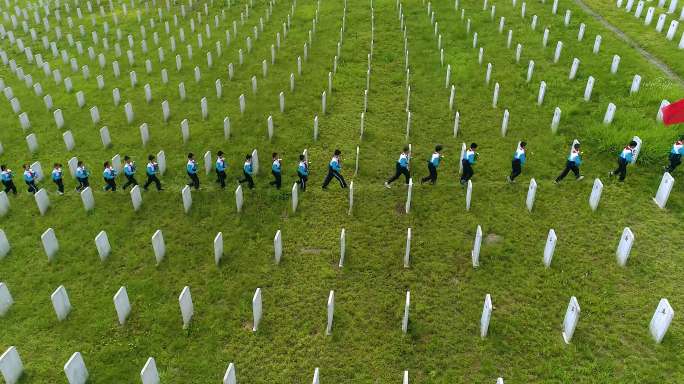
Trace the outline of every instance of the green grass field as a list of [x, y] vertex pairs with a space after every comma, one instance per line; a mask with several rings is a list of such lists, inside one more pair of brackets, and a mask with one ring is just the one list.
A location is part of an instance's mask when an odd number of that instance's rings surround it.
[[[20, 100], [41, 146], [37, 154], [29, 154], [19, 121], [5, 98], [0, 103], [0, 140], [4, 148], [0, 161], [18, 171], [22, 163], [40, 161], [45, 170], [76, 155], [90, 166], [97, 207], [87, 214], [69, 176], [66, 196], [57, 196], [51, 182], [43, 182], [53, 205], [42, 217], [18, 174], [19, 197], [10, 196], [12, 210], [0, 221], [13, 249], [0, 263], [0, 280], [8, 285], [16, 303], [0, 321], [0, 351], [16, 345], [25, 367], [22, 383], [66, 382], [62, 366], [76, 350], [82, 353], [93, 383], [137, 382], [146, 358], [154, 356], [163, 383], [220, 383], [228, 364], [234, 361], [239, 383], [309, 383], [317, 366], [323, 383], [399, 383], [407, 369], [412, 383], [494, 383], [499, 376], [509, 383], [672, 383], [684, 381], [681, 353], [684, 333], [678, 313], [661, 345], [653, 342], [647, 327], [660, 298], [667, 298], [676, 312], [684, 306], [684, 294], [677, 278], [684, 272], [681, 239], [684, 202], [682, 183], [677, 181], [664, 211], [652, 203], [671, 143], [681, 131], [655, 122], [661, 99], [681, 99], [683, 90], [569, 0], [561, 0], [558, 15], [552, 15], [550, 2], [528, 1], [525, 19], [509, 0], [496, 2], [495, 21], [479, 1], [432, 2], [445, 50], [443, 67], [425, 2], [402, 1], [408, 40], [413, 125], [406, 141], [406, 81], [403, 34], [394, 0], [374, 0], [374, 37], [369, 1], [349, 0], [340, 58], [325, 116], [321, 112], [321, 94], [326, 88], [342, 27], [343, 1], [322, 0], [312, 46], [300, 76], [296, 70], [318, 3], [297, 0], [286, 39], [281, 32], [293, 4], [279, 0], [266, 21], [267, 2], [255, 1], [243, 26], [239, 21], [246, 4], [212, 3], [207, 17], [200, 2], [183, 19], [180, 7], [139, 3], [150, 53], [142, 54], [138, 22], [129, 2], [127, 17], [115, 3], [122, 35], [121, 78], [112, 75], [116, 29], [108, 8], [95, 27], [101, 40], [104, 22], [109, 22], [108, 51], [99, 43], [94, 49], [108, 58], [105, 69], [66, 43], [66, 12], [59, 24], [52, 13], [49, 40], [55, 40], [58, 23], [63, 35], [57, 46], [91, 68], [88, 80], [41, 46], [42, 25], [34, 26], [40, 38], [35, 42], [18, 26], [16, 36], [73, 81], [75, 92], [68, 93], [3, 39], [2, 47], [64, 111], [66, 128], [56, 129], [51, 110], [4, 65], [0, 75]], [[142, 210], [133, 212], [128, 192], [102, 193], [101, 164], [116, 154], [129, 155], [138, 161], [140, 182], [146, 156], [164, 149], [169, 167], [162, 179], [166, 191], [144, 193]], [[446, 146], [437, 186], [415, 185], [410, 215], [403, 212], [407, 189], [396, 184], [389, 191], [381, 184], [392, 174], [397, 156], [406, 143], [412, 143], [414, 181], [427, 175], [426, 161], [436, 143]], [[229, 187], [224, 191], [201, 171], [202, 190], [194, 193], [192, 210], [184, 215], [180, 191], [186, 182], [185, 157], [190, 150], [200, 157], [206, 150], [227, 152]], [[244, 155], [257, 147], [262, 167], [255, 191], [246, 190], [244, 211], [236, 214], [234, 191]], [[458, 184], [458, 158], [462, 141], [479, 143], [471, 211], [465, 211], [465, 192]], [[343, 150], [343, 174], [355, 187], [353, 215], [348, 215], [348, 194], [333, 183], [327, 192], [319, 188], [334, 149]], [[608, 178], [620, 149], [636, 134], [645, 144], [624, 185]], [[574, 137], [583, 142], [585, 181], [554, 184]], [[299, 209], [293, 215], [289, 199], [299, 153], [308, 148], [311, 170], [309, 190], [300, 194]], [[569, 297], [577, 296], [582, 312], [572, 343], [566, 346], [560, 333]], [[528, 163], [516, 184], [505, 183], [517, 141], [528, 141]], [[49, 296], [60, 285], [66, 286], [73, 308], [67, 320], [58, 323]], [[134, 310], [125, 326], [119, 326], [111, 297], [125, 285]], [[627, 267], [617, 266], [615, 252], [622, 230], [629, 225], [636, 238]], [[173, 32], [174, 12], [187, 37], [174, 54], [156, 9], [159, 5]], [[183, 331], [178, 296], [185, 285], [191, 287], [195, 313], [190, 328]], [[455, 139], [444, 75], [450, 63], [461, 127]], [[61, 248], [54, 262], [48, 264], [39, 237], [49, 226], [55, 229]], [[90, 47], [91, 18], [81, 1], [84, 17], [79, 21], [72, 7], [74, 39]], [[283, 190], [270, 188], [269, 155], [276, 150], [284, 160]], [[363, 139], [358, 135], [372, 37], [374, 41], [368, 108]], [[252, 333], [252, 295], [259, 286], [263, 292], [264, 316], [257, 333]], [[198, 32], [209, 19], [213, 33], [200, 50], [188, 23], [202, 11]], [[157, 267], [149, 239], [157, 229], [163, 229], [167, 250], [165, 260]], [[489, 292], [494, 306], [488, 337], [481, 340], [479, 326], [484, 298]], [[93, 240], [100, 230], [106, 230], [114, 250], [107, 261], [100, 262]], [[545, 270], [542, 259], [547, 233], [553, 227], [559, 237], [552, 265]], [[606, 184], [598, 211], [592, 213], [587, 200], [596, 176]], [[479, 268], [473, 269], [470, 255], [477, 225], [485, 232]], [[336, 304], [332, 336], [325, 336], [328, 291], [335, 290]], [[224, 234], [225, 256], [217, 268], [211, 241], [219, 230]], [[261, 60], [268, 60], [278, 31], [282, 45], [265, 79], [261, 74]], [[524, 208], [528, 182], [533, 176], [539, 184], [533, 212]], [[284, 253], [279, 265], [273, 261], [273, 235], [282, 230]], [[264, 27], [249, 54], [244, 40], [264, 16]], [[406, 290], [412, 291], [408, 334], [401, 327]], [[410, 269], [402, 265], [408, 227], [413, 229]], [[130, 69], [126, 57], [128, 33], [134, 34], [136, 64]], [[340, 229], [347, 233], [345, 265], [338, 268]], [[108, 125], [114, 146], [103, 150], [98, 130]], [[74, 133], [76, 148], [67, 153], [61, 135], [67, 129]], [[582, 99], [588, 76], [597, 78], [591, 102]], [[602, 124], [608, 102], [618, 105], [612, 125]], [[551, 133], [551, 120], [556, 106], [563, 110], [558, 133]], [[138, 126], [149, 124], [151, 141], [142, 148]], [[192, 137], [183, 145], [179, 124], [187, 117]], [[156, 31], [166, 59], [160, 65], [151, 35]], [[582, 60], [576, 80], [567, 80], [573, 57]], [[168, 123], [163, 122], [160, 103], [168, 99], [173, 112]], [[507, 136], [499, 134], [504, 108], [511, 112]], [[537, 92], [542, 79], [548, 86], [544, 104], [536, 106]], [[639, 93], [628, 95], [633, 75], [644, 77]], [[472, 45], [473, 31], [485, 53], [482, 66]], [[87, 108], [97, 105], [103, 120], [94, 126]], [[123, 104], [132, 102], [136, 121], [127, 124]], [[237, 19], [238, 33], [226, 47], [224, 29], [231, 29]], [[223, 140], [223, 118], [231, 117], [232, 137]], [[276, 137], [268, 141], [266, 118], [273, 115]], [[600, 54], [591, 53], [596, 33], [604, 36]], [[552, 63], [557, 40], [565, 43], [559, 63]], [[209, 118], [201, 120], [200, 98], [208, 98]], [[609, 73], [614, 53], [622, 57], [618, 74]], [[77, 107], [75, 90], [84, 90], [87, 107]], [[497, 109], [491, 106], [495, 82], [501, 85]], [[319, 115], [319, 140], [313, 141], [313, 116]], [[528, 60], [536, 61], [531, 83], [526, 82]], [[153, 102], [146, 104], [143, 84], [152, 86]], [[246, 113], [239, 114], [238, 95], [246, 94]], [[484, 84], [486, 64], [493, 64], [492, 82]], [[286, 113], [279, 112], [278, 93], [286, 95]], [[178, 82], [184, 81], [188, 99], [179, 100]], [[222, 98], [216, 99], [214, 80], [224, 83]], [[121, 105], [112, 104], [112, 89], [121, 90]], [[360, 148], [359, 172], [353, 177], [356, 146]], [[570, 26], [562, 25], [565, 8], [573, 11]], [[548, 47], [541, 46], [544, 27], [551, 29]], [[576, 39], [581, 22], [588, 26], [583, 42]], [[139, 84], [132, 89], [128, 71], [136, 70]], [[524, 45], [520, 63], [515, 62], [515, 44]], [[175, 53], [183, 56], [182, 71], [175, 71]], [[295, 92], [289, 92], [289, 73], [296, 73]], [[105, 76], [105, 89], [98, 90], [94, 76]], [[251, 76], [258, 77], [258, 94], [251, 94]], [[205, 54], [212, 49], [215, 65], [208, 69]], [[145, 74], [144, 57], [151, 58], [153, 73]], [[170, 82], [162, 85], [160, 69], [167, 68]], [[506, 48], [507, 29], [513, 30], [513, 46]], [[235, 63], [235, 77], [228, 80], [227, 64]], [[193, 67], [201, 68], [201, 82], [194, 81]], [[501, 15], [506, 18], [504, 33], [497, 32]], [[187, 58], [185, 44], [193, 44], [193, 59]], [[533, 14], [539, 17], [537, 29], [529, 29]], [[245, 62], [238, 66], [238, 49], [245, 51]], [[215, 42], [222, 41], [222, 57], [216, 55]], [[472, 22], [469, 34], [460, 9]], [[219, 15], [220, 27], [213, 28], [213, 15]]]

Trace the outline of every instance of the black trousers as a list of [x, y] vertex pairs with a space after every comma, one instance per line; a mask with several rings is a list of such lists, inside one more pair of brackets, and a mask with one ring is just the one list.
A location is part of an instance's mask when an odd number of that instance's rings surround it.
[[254, 182], [252, 176], [243, 170], [244, 179], [240, 179], [239, 182], [241, 185], [243, 182], [247, 182], [250, 189], [253, 189], [254, 187]]
[[38, 190], [35, 184], [35, 181], [25, 181], [28, 187], [28, 192], [34, 194], [38, 191]]
[[53, 180], [53, 181], [57, 186], [58, 190], [60, 193], [64, 193], [64, 186], [62, 178], [57, 180]]
[[190, 178], [190, 182], [186, 185], [193, 187], [197, 190], [198, 190], [200, 186], [200, 182], [197, 173], [191, 173], [189, 172], [187, 173]]
[[106, 185], [104, 189], [106, 191], [110, 190], [112, 191], [116, 191], [116, 184], [115, 179], [108, 179], [104, 178]]
[[302, 191], [306, 191], [306, 185], [308, 181], [308, 176], [303, 174], [302, 173], [298, 171], [298, 173], [299, 179], [297, 183], [298, 183]]
[[224, 171], [217, 171], [217, 183], [219, 183], [221, 187], [221, 188], [225, 188], [226, 172]]
[[144, 190], [148, 190], [146, 189], [154, 182], [158, 191], [162, 190], [161, 182], [160, 181], [156, 175], [157, 174], [151, 174], [153, 175], [148, 174], [147, 177], [147, 181], [144, 185]]
[[680, 165], [682, 161], [681, 162], [682, 155], [680, 154], [676, 154], [670, 153], [669, 158], [669, 166], [665, 168], [667, 172], [671, 173]]
[[522, 168], [521, 160], [515, 158], [512, 162], [512, 171], [510, 175], [510, 179], [511, 181], [521, 174]]
[[5, 192], [8, 193], [11, 191], [12, 193], [16, 195], [17, 194], [17, 190], [12, 180], [8, 180], [10, 181], [2, 181], [2, 183], [5, 187]]
[[347, 188], [347, 184], [343, 177], [340, 173], [329, 166], [329, 171], [323, 182], [322, 188], [327, 188], [330, 182], [333, 178], [337, 179], [339, 183], [341, 188]]
[[460, 184], [465, 184], [471, 179], [474, 174], [474, 172], [472, 166], [468, 160], [464, 159], [463, 158], [462, 163], [463, 168], [462, 173], [460, 180]]
[[556, 179], [557, 183], [558, 182], [565, 178], [570, 171], [572, 171], [576, 178], [580, 177], [579, 167], [574, 163], [576, 162], [568, 161], [567, 160], [565, 169], [562, 172]]
[[628, 162], [624, 158], [620, 157], [618, 159], [618, 166], [613, 173], [619, 175], [619, 181], [624, 181], [625, 178], [627, 173], [627, 168]]
[[428, 166], [429, 176], [425, 177], [420, 181], [423, 183], [429, 181], [430, 181], [431, 184], [435, 184], [437, 180], [437, 176], [438, 176], [436, 167], [430, 162], [428, 160]]
[[404, 175], [405, 177], [406, 184], [408, 184], [410, 179], [410, 173], [408, 168], [403, 167], [398, 163], [396, 163], [395, 173], [391, 178], [387, 180], [387, 183], [390, 184], [394, 181], [398, 179], [401, 175]]
[[126, 175], [127, 181], [123, 186], [123, 190], [127, 190], [125, 189], [130, 186], [134, 186], [138, 185], [138, 183], [134, 176], [135, 175]]
[[281, 177], [281, 173], [272, 170], [272, 173], [274, 177], [274, 181], [273, 181], [268, 184], [272, 185], [275, 185], [277, 189], [280, 189], [282, 180]]
[[77, 180], [79, 183], [79, 185], [76, 190], [79, 191], [80, 191], [88, 187], [89, 187], [89, 181], [87, 177], [85, 178], [77, 178]]

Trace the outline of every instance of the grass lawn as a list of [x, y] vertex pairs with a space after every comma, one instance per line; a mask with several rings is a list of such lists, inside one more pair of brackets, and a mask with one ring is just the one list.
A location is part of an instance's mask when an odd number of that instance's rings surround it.
[[[677, 314], [661, 345], [652, 340], [647, 327], [660, 298], [666, 297], [676, 311], [684, 307], [684, 295], [677, 279], [684, 272], [681, 239], [684, 202], [682, 183], [677, 181], [664, 211], [652, 203], [671, 144], [680, 132], [655, 121], [661, 99], [681, 99], [682, 90], [569, 0], [561, 0], [558, 15], [552, 15], [550, 2], [528, 1], [525, 19], [509, 0], [497, 2], [495, 21], [479, 1], [433, 2], [445, 55], [443, 67], [425, 2], [402, 2], [408, 38], [412, 126], [406, 139], [406, 77], [403, 34], [394, 0], [374, 0], [374, 33], [369, 1], [348, 0], [341, 53], [325, 115], [320, 104], [338, 47], [344, 2], [321, 0], [316, 29], [301, 76], [296, 69], [316, 13], [317, 2], [297, 0], [286, 37], [282, 31], [294, 4], [279, 0], [266, 21], [267, 3], [257, 0], [241, 26], [245, 3], [213, 2], [206, 17], [203, 3], [184, 4], [187, 15], [182, 18], [180, 2], [167, 11], [162, 2], [115, 8], [122, 34], [120, 59], [115, 55], [116, 27], [106, 4], [103, 18], [94, 3], [99, 39], [107, 21], [109, 51], [100, 42], [93, 48], [108, 60], [104, 70], [87, 53], [93, 27], [82, 1], [83, 19], [79, 20], [71, 3], [73, 26], [50, 15], [49, 40], [57, 40], [55, 27], [61, 26], [63, 36], [57, 45], [91, 69], [88, 80], [43, 48], [39, 24], [36, 42], [18, 26], [14, 34], [75, 84], [72, 94], [49, 78], [4, 38], [0, 45], [63, 110], [67, 125], [60, 131], [40, 98], [3, 65], [0, 74], [28, 114], [41, 148], [30, 155], [19, 121], [6, 100], [0, 102], [0, 162], [18, 171], [23, 162], [40, 161], [45, 170], [76, 155], [90, 166], [97, 207], [87, 214], [68, 175], [66, 196], [56, 196], [54, 186], [45, 180], [52, 205], [43, 217], [17, 174], [18, 197], [10, 196], [11, 211], [0, 223], [13, 249], [0, 263], [0, 280], [8, 285], [16, 303], [0, 321], [0, 351], [16, 345], [26, 368], [22, 383], [65, 382], [63, 366], [74, 351], [82, 352], [92, 383], [136, 382], [147, 357], [154, 356], [163, 383], [219, 383], [229, 363], [234, 361], [239, 383], [309, 383], [317, 366], [323, 382], [398, 383], [407, 369], [412, 383], [494, 382], [501, 376], [508, 383], [654, 383], [683, 381], [684, 330]], [[168, 165], [163, 192], [146, 191], [141, 211], [133, 212], [128, 192], [102, 193], [101, 164], [118, 153], [138, 160], [140, 182], [147, 154], [165, 150]], [[226, 151], [230, 186], [223, 191], [201, 170], [202, 191], [194, 192], [192, 210], [184, 215], [180, 191], [186, 182], [185, 155], [192, 150], [199, 158], [207, 151]], [[411, 213], [405, 214], [406, 189], [396, 182], [389, 191], [383, 187], [404, 144], [412, 143], [414, 186]], [[262, 164], [255, 191], [246, 190], [243, 213], [236, 213], [234, 191], [244, 155], [257, 147]], [[458, 184], [458, 159], [462, 142], [479, 143], [471, 211], [465, 211], [465, 192]], [[353, 215], [348, 215], [348, 193], [333, 183], [326, 192], [319, 187], [334, 149], [343, 151], [343, 174], [355, 187]], [[636, 134], [645, 144], [624, 185], [608, 178], [620, 149]], [[575, 137], [583, 143], [585, 181], [553, 184]], [[293, 215], [289, 199], [298, 155], [307, 148], [312, 169], [308, 191], [300, 193], [299, 209]], [[560, 334], [569, 297], [577, 296], [582, 312], [572, 343], [566, 346]], [[437, 186], [419, 185], [416, 180], [427, 175], [426, 161], [436, 143], [446, 147]], [[528, 163], [516, 184], [505, 183], [517, 141], [528, 141]], [[49, 296], [60, 285], [65, 285], [74, 309], [66, 320], [58, 323]], [[125, 285], [134, 310], [125, 327], [118, 324], [111, 297]], [[626, 268], [616, 265], [615, 251], [624, 227], [631, 227], [636, 239]], [[191, 288], [195, 312], [190, 328], [183, 331], [177, 297], [185, 285]], [[461, 127], [455, 139], [444, 75], [450, 63]], [[269, 153], [277, 151], [284, 160], [283, 190], [270, 188]], [[39, 236], [51, 226], [61, 243], [56, 260], [48, 264]], [[480, 319], [485, 294], [491, 294], [494, 308], [487, 338], [480, 339]], [[167, 248], [165, 260], [156, 266], [149, 237], [162, 228]], [[113, 249], [108, 261], [100, 262], [93, 240], [100, 230], [106, 230]], [[252, 294], [262, 288], [264, 316], [257, 333], [252, 333]], [[371, 38], [374, 42], [364, 136], [359, 133]], [[552, 227], [559, 238], [550, 269], [541, 263], [547, 234]], [[606, 184], [598, 210], [592, 213], [587, 202], [596, 176]], [[484, 233], [479, 269], [473, 269], [470, 254], [478, 224]], [[326, 299], [333, 289], [336, 303], [332, 336], [326, 336]], [[226, 254], [218, 268], [214, 262], [212, 240], [223, 231]], [[201, 50], [189, 24], [192, 17], [199, 32], [208, 21], [213, 27]], [[525, 210], [527, 186], [533, 176], [539, 185], [533, 212]], [[273, 235], [281, 229], [284, 249], [281, 264], [273, 262]], [[155, 10], [160, 5], [176, 39], [175, 53]], [[264, 28], [248, 54], [245, 39], [263, 16]], [[412, 292], [408, 333], [401, 328], [406, 290]], [[412, 228], [411, 266], [403, 268], [407, 228]], [[149, 53], [144, 55], [135, 10], [141, 10]], [[135, 62], [131, 69], [126, 58], [127, 34], [133, 34]], [[67, 153], [61, 136], [66, 129], [74, 133], [76, 148]], [[103, 149], [98, 132], [108, 125], [114, 146]], [[345, 264], [338, 268], [341, 229], [347, 236]], [[582, 99], [588, 76], [597, 78], [590, 102]], [[602, 124], [608, 103], [618, 106], [612, 125]], [[151, 141], [142, 148], [138, 125], [148, 123]], [[275, 64], [270, 66], [271, 47], [279, 31], [282, 37]], [[83, 56], [65, 40], [69, 30], [84, 46]], [[152, 35], [157, 31], [166, 58], [160, 65]], [[502, 138], [500, 128], [505, 108], [511, 113], [508, 134]], [[633, 75], [643, 76], [640, 92], [628, 95]], [[191, 137], [184, 145], [179, 122], [189, 119]], [[576, 79], [567, 79], [573, 57], [582, 61]], [[124, 102], [132, 102], [136, 119], [128, 125], [124, 112]], [[172, 109], [170, 121], [163, 122], [160, 103], [167, 99]], [[557, 134], [550, 126], [555, 107], [563, 111]], [[542, 79], [547, 85], [546, 100], [538, 107], [537, 92]], [[481, 65], [472, 42], [474, 31], [485, 54]], [[97, 105], [103, 121], [93, 125], [88, 110]], [[604, 36], [600, 54], [591, 53], [596, 33]], [[622, 56], [618, 73], [609, 73], [613, 54]], [[494, 83], [501, 84], [497, 108], [491, 107]], [[201, 119], [200, 98], [208, 99], [209, 117]], [[558, 64], [552, 61], [558, 40], [565, 43]], [[275, 137], [267, 139], [267, 116], [273, 116]], [[85, 92], [86, 107], [77, 107], [75, 90]], [[231, 119], [231, 137], [224, 141], [223, 120]], [[528, 60], [536, 61], [532, 81], [526, 82]], [[486, 63], [493, 63], [492, 82], [485, 84]], [[150, 83], [154, 99], [148, 104], [142, 87]], [[313, 141], [313, 120], [318, 114], [320, 137]], [[562, 25], [566, 7], [573, 11], [570, 26]], [[122, 77], [113, 77], [111, 64], [118, 59]], [[131, 87], [128, 71], [136, 70], [139, 85]], [[114, 87], [121, 91], [121, 105], [111, 102]], [[285, 113], [279, 112], [279, 92], [286, 94]], [[246, 95], [246, 113], [240, 114], [238, 96]], [[576, 39], [581, 22], [587, 25], [583, 42]], [[541, 45], [545, 27], [551, 31], [547, 48]], [[523, 44], [520, 64], [515, 62], [515, 46]], [[360, 151], [358, 175], [353, 175], [357, 145]], [[215, 79], [222, 81], [222, 98], [216, 98]], [[179, 99], [178, 84], [184, 82], [187, 100]], [[213, 50], [214, 67], [208, 68], [205, 54]], [[105, 87], [99, 91], [94, 77], [104, 75]], [[511, 49], [506, 48], [507, 30], [514, 31]], [[182, 69], [176, 72], [174, 55], [182, 55]], [[252, 95], [251, 76], [257, 76], [258, 92]], [[167, 68], [170, 82], [162, 84], [161, 69]], [[262, 59], [269, 62], [267, 77], [262, 77]], [[235, 76], [228, 80], [228, 63], [234, 63]], [[194, 66], [200, 67], [201, 81], [194, 82]], [[503, 34], [498, 32], [500, 16], [506, 17]], [[529, 28], [534, 14], [539, 15], [536, 30]], [[178, 29], [183, 26], [187, 41], [181, 44]], [[154, 68], [149, 75], [145, 70], [146, 55]], [[231, 29], [231, 44], [226, 46], [225, 29]], [[290, 91], [290, 74], [295, 73], [295, 91]], [[244, 52], [244, 64], [238, 65], [238, 49]], [[188, 58], [185, 44], [192, 44], [193, 56]]]

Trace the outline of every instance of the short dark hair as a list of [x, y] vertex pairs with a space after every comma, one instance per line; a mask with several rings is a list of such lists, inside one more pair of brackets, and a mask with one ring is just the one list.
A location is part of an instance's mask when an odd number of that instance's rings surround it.
[[0, 165], [0, 169], [5, 170], [7, 169], [6, 165], [2, 164], [4, 165]]
[[573, 146], [574, 149], [579, 149], [580, 147], [580, 143], [575, 143]]
[[83, 165], [83, 161], [78, 160], [80, 161], [77, 162], [77, 166], [79, 166]]
[[633, 141], [630, 141], [629, 146], [632, 147], [636, 147], [638, 145], [636, 141], [635, 140], [631, 140]]
[[305, 158], [304, 154], [300, 154], [299, 157], [300, 160], [305, 160]]
[[477, 144], [473, 142], [472, 144], [471, 142], [470, 148], [473, 149], [477, 148], [478, 146]]
[[190, 152], [187, 157], [190, 159], [192, 159], [194, 156], [195, 155], [191, 152]]
[[522, 148], [526, 147], [527, 143], [525, 141], [521, 141], [520, 143], [520, 147], [524, 147]]
[[110, 164], [110, 162], [109, 161], [105, 161], [104, 163], [104, 167], [108, 167]]
[[153, 155], [149, 155], [148, 157], [148, 161], [149, 160], [151, 161], [155, 159], [155, 156]]
[[252, 158], [252, 155], [251, 154], [247, 154], [245, 158], [246, 159], [248, 160]]
[[408, 152], [410, 148], [407, 146], [406, 145], [403, 149], [404, 152]]
[[440, 152], [443, 148], [442, 145], [436, 145], [435, 150], [436, 152]]
[[334, 152], [334, 155], [337, 156], [341, 154], [341, 151], [338, 149], [337, 148]]
[[273, 152], [272, 155], [273, 158], [277, 157], [279, 155], [275, 152]]
[[54, 166], [55, 167], [59, 167], [62, 165], [59, 163], [54, 163], [53, 167]]
[[130, 160], [130, 158], [127, 154], [124, 158], [125, 161]]
[[218, 156], [223, 156], [224, 153], [222, 153], [224, 152], [219, 150], [217, 153]]

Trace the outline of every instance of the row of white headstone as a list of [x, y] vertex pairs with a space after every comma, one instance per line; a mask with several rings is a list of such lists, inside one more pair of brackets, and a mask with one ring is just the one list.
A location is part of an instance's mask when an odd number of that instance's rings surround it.
[[[622, 0], [617, 0], [615, 5], [619, 8], [622, 8], [624, 2], [624, 8], [627, 13], [631, 13], [633, 8], [634, 8], [634, 17], [640, 19], [648, 2], [638, 1], [638, 2], [635, 8], [634, 5], [635, 0], [628, 0], [625, 2]], [[677, 7], [677, 0], [672, 0], [666, 12], [660, 14], [657, 20], [655, 29], [659, 34], [662, 33], [667, 22], [667, 18], [669, 14], [675, 14]], [[674, 40], [676, 34], [679, 26], [680, 21], [684, 20], [684, 7], [683, 5], [679, 16], [671, 21], [665, 37], [670, 41]], [[646, 11], [643, 25], [648, 26], [652, 24], [656, 11], [656, 7], [650, 6]], [[683, 32], [680, 39], [678, 49], [684, 49], [684, 32]], [[663, 6], [659, 4], [658, 6], [662, 8]]]

